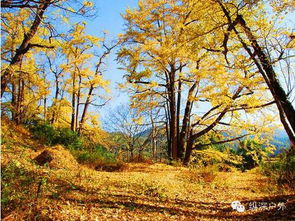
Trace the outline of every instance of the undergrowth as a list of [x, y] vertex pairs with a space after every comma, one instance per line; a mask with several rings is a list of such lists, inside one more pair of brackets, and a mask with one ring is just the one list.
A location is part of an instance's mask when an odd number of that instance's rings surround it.
[[101, 170], [114, 171], [118, 170], [122, 167], [122, 163], [117, 160], [117, 156], [109, 151], [102, 145], [98, 144], [85, 145], [84, 137], [76, 132], [72, 131], [68, 128], [56, 128], [51, 125], [47, 123], [35, 121], [29, 124], [28, 127], [32, 134], [34, 139], [36, 139], [42, 143], [51, 146], [59, 144], [67, 148], [80, 164], [84, 164], [94, 169]]
[[295, 182], [295, 150], [290, 150], [289, 152], [285, 152], [280, 154], [277, 160], [263, 163], [260, 166], [260, 170], [262, 174], [271, 177], [269, 178], [280, 186], [286, 186], [290, 188], [295, 188], [294, 184]]

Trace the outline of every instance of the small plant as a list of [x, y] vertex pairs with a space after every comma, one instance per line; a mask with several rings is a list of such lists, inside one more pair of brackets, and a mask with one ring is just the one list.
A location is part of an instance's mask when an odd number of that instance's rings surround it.
[[[1, 168], [2, 171], [1, 176], [2, 185], [1, 196], [1, 202], [2, 206], [8, 210], [13, 208], [22, 203], [26, 200], [30, 200], [31, 198], [36, 196], [34, 192], [34, 187], [37, 182], [37, 175], [34, 174], [28, 171], [23, 167], [21, 165], [18, 161], [14, 160]], [[4, 213], [7, 211], [3, 211]]]
[[275, 160], [273, 161], [263, 163], [260, 167], [262, 174], [263, 174], [269, 177], [278, 184], [281, 185], [286, 185], [292, 188], [294, 188], [295, 176], [295, 150], [289, 150], [289, 152], [283, 153]]

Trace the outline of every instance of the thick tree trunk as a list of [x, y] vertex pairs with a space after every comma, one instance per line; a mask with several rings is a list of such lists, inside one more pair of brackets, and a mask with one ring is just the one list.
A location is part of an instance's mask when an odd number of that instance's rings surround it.
[[192, 152], [194, 143], [194, 139], [192, 139], [192, 130], [191, 128], [190, 133], [188, 139], [187, 145], [186, 148], [185, 155], [183, 160], [183, 164], [186, 165], [188, 165], [190, 161], [190, 159]]
[[191, 110], [193, 101], [192, 101], [191, 97], [192, 97], [197, 84], [195, 82], [190, 89], [188, 93], [186, 105], [183, 119], [182, 126], [180, 134], [179, 145], [178, 143], [179, 147], [177, 148], [182, 149], [184, 149], [185, 142], [188, 137], [187, 132], [188, 134], [188, 130], [190, 119]]

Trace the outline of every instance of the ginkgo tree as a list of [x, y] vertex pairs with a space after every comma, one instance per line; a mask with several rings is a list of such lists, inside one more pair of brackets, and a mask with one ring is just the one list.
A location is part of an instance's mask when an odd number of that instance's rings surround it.
[[[128, 9], [123, 16], [127, 23], [127, 32], [120, 37], [126, 42], [117, 55], [126, 72], [128, 85], [134, 93], [132, 98], [134, 105], [140, 107], [142, 102], [152, 96], [159, 100], [158, 105], [163, 107], [163, 111], [166, 111], [168, 126], [168, 151], [174, 160], [181, 159], [184, 163], [188, 163], [192, 150], [197, 147], [198, 141], [211, 131], [220, 132], [226, 130], [237, 135], [232, 138], [220, 142], [230, 142], [242, 138], [247, 135], [260, 134], [270, 122], [270, 118], [265, 118], [259, 127], [253, 126], [247, 118], [255, 109], [260, 109], [273, 103], [270, 96], [266, 94], [266, 88], [262, 78], [252, 68], [251, 61], [244, 62], [245, 56], [224, 58], [224, 54], [215, 53], [213, 47], [224, 38], [224, 31], [211, 35], [216, 29], [225, 26], [226, 19], [219, 8], [218, 4], [212, 5], [210, 1], [158, 1], [151, 0], [147, 1], [139, 1], [138, 9]], [[239, 51], [239, 42], [234, 42], [227, 50]], [[212, 18], [213, 13], [218, 19]], [[215, 24], [219, 20], [219, 27]], [[228, 59], [232, 60], [230, 66]]]
[[[240, 48], [244, 49], [243, 54], [245, 60], [249, 59], [255, 64], [255, 68], [263, 78], [269, 90], [273, 97], [279, 113], [281, 121], [288, 135], [291, 142], [291, 146], [295, 148], [295, 110], [292, 104], [292, 94], [294, 86], [294, 73], [292, 70], [292, 63], [294, 60], [294, 37], [291, 29], [279, 28], [274, 19], [267, 15], [264, 1], [246, 1], [239, 4], [234, 1], [226, 1], [216, 0], [215, 3], [219, 5], [220, 9], [227, 20], [225, 23], [227, 28], [223, 40], [219, 43], [223, 46], [222, 53], [228, 54], [227, 47], [234, 41], [240, 41]], [[282, 21], [283, 17], [282, 12], [290, 11], [294, 11], [295, 6], [293, 1], [271, 1], [270, 4], [277, 13], [272, 16], [276, 16], [278, 21]], [[285, 88], [282, 82], [285, 82]]]
[[[85, 34], [86, 22], [72, 23], [70, 15], [75, 14], [87, 16], [87, 11], [94, 7], [92, 3], [88, 1], [81, 3], [77, 2], [70, 8], [65, 6], [64, 1], [41, 1], [9, 2], [3, 2], [5, 8], [1, 17], [3, 22], [2, 31], [2, 83], [3, 89], [2, 110], [17, 123], [25, 123], [31, 120], [42, 120], [46, 123], [50, 123], [57, 127], [71, 127], [73, 131], [87, 135], [91, 141], [96, 142], [106, 135], [101, 129], [97, 113], [88, 107], [92, 105], [95, 108], [103, 106], [108, 98], [107, 94], [109, 82], [103, 79], [103, 73], [106, 68], [106, 59], [117, 43], [107, 44], [106, 35], [100, 38], [92, 35]], [[49, 3], [48, 8], [42, 8], [45, 3]], [[63, 29], [55, 25], [63, 23]], [[37, 14], [42, 11], [42, 15]]]
[[[20, 65], [24, 56], [31, 50], [35, 48], [52, 48], [51, 41], [54, 37], [58, 35], [56, 32], [56, 24], [51, 23], [50, 18], [54, 18], [54, 13], [57, 9], [66, 13], [68, 12], [85, 16], [93, 8], [93, 4], [88, 1], [78, 4], [72, 4], [75, 8], [68, 8], [67, 4], [71, 2], [70, 0], [66, 1], [45, 0], [37, 1], [16, 1], [18, 2], [1, 0], [1, 7], [2, 7], [4, 16], [1, 15], [2, 23], [6, 24], [10, 23], [9, 19], [15, 19], [17, 14], [22, 13], [22, 16], [17, 19], [20, 22], [15, 24], [15, 28], [22, 29], [23, 33], [18, 39], [18, 42], [14, 46], [14, 52], [10, 58], [5, 60], [7, 65], [1, 70], [1, 98], [6, 91], [16, 67]], [[43, 38], [40, 35], [40, 29], [45, 29], [47, 33]]]
[[2, 78], [2, 83], [5, 83], [5, 73], [9, 72], [10, 77], [9, 84], [9, 91], [11, 95], [11, 102], [5, 102], [6, 100], [1, 101], [4, 106], [8, 106], [12, 113], [12, 119], [19, 123], [39, 113], [40, 107], [39, 100], [48, 94], [48, 82], [43, 81], [42, 77], [43, 69], [38, 65], [34, 55], [53, 47], [52, 45], [48, 45], [44, 38], [49, 33], [43, 28], [39, 28], [35, 36], [31, 40], [31, 44], [38, 45], [21, 57], [21, 59], [17, 64], [13, 65], [10, 63], [15, 57], [19, 49], [17, 49], [18, 45], [22, 43], [22, 38], [25, 34], [28, 28], [27, 23], [31, 13], [28, 9], [23, 9], [18, 12], [16, 17], [11, 13], [3, 13], [2, 18], [3, 22], [2, 27], [2, 36], [3, 42], [1, 47], [2, 53], [2, 72], [4, 72]]
[[[87, 111], [90, 104], [96, 106], [92, 97], [95, 91], [96, 91], [100, 88], [108, 91], [108, 86], [109, 82], [103, 79], [102, 74], [103, 62], [106, 57], [115, 46], [109, 48], [104, 44], [104, 40], [90, 35], [85, 34], [85, 25], [81, 24], [76, 24], [74, 29], [69, 35], [68, 41], [64, 43], [62, 50], [66, 57], [66, 63], [61, 65], [63, 72], [70, 74], [67, 81], [69, 83], [68, 92], [71, 96], [71, 121], [70, 125], [72, 130], [81, 132], [82, 129], [87, 117]], [[104, 46], [105, 51], [103, 51], [101, 55], [95, 58], [94, 54], [94, 50], [100, 46], [101, 42]], [[80, 113], [80, 108], [81, 104], [84, 107], [81, 115]], [[96, 59], [95, 67], [92, 67], [92, 62]]]

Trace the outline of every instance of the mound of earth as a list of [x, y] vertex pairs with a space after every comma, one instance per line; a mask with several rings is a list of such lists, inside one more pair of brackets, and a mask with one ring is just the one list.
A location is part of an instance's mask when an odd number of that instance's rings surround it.
[[47, 148], [39, 153], [34, 159], [37, 164], [41, 166], [45, 165], [45, 164], [49, 166], [52, 169], [73, 169], [73, 170], [77, 169], [79, 165], [77, 161], [75, 159], [70, 152], [60, 145], [56, 145], [56, 146], [48, 148]]

